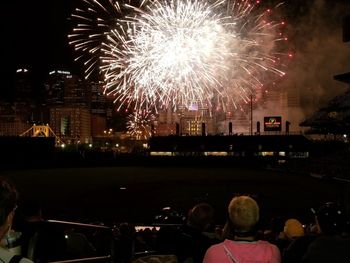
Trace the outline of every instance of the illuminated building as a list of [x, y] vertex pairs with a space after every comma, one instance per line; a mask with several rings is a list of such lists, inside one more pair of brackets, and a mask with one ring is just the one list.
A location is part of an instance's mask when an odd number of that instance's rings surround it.
[[14, 97], [17, 102], [31, 102], [33, 99], [32, 92], [33, 94], [33, 89], [30, 77], [30, 73], [28, 69], [22, 68], [16, 70], [15, 91]]
[[100, 136], [104, 133], [102, 132], [111, 126], [109, 124], [113, 116], [113, 99], [106, 96], [103, 92], [102, 87], [101, 89], [102, 84], [98, 82], [92, 82], [87, 85], [89, 86], [88, 93], [88, 101], [89, 107], [91, 111], [91, 133], [92, 137]]
[[170, 109], [168, 110], [159, 111], [158, 118], [156, 122], [156, 135], [162, 136], [179, 134], [177, 135], [187, 135], [191, 136], [196, 135], [211, 134], [215, 134], [216, 132], [213, 118], [210, 114], [208, 108], [201, 108], [196, 105], [192, 105], [187, 108], [179, 108], [177, 112], [172, 112]]
[[48, 77], [44, 84], [45, 88], [44, 96], [46, 104], [51, 106], [56, 105], [70, 104], [81, 105], [86, 105], [86, 101], [87, 96], [86, 89], [86, 84], [76, 76], [67, 71], [56, 70], [50, 72]]
[[15, 112], [9, 103], [0, 103], [0, 136], [17, 136], [27, 129], [31, 126], [31, 124], [19, 118], [15, 113]]
[[0, 136], [17, 136], [30, 127], [32, 122], [37, 118], [38, 114], [38, 110], [37, 106], [34, 102], [35, 96], [33, 96], [33, 86], [30, 77], [30, 72], [26, 69], [22, 68], [17, 70], [16, 71], [16, 76], [13, 97], [10, 101], [0, 101]]
[[87, 143], [91, 142], [91, 116], [90, 111], [88, 108], [68, 106], [59, 106], [55, 107], [50, 107], [50, 126], [57, 136], [66, 143]]
[[290, 135], [286, 136], [274, 135], [267, 135], [265, 136], [205, 136], [162, 136], [152, 137], [149, 142], [149, 154], [155, 156], [227, 156], [247, 158], [256, 158], [256, 160], [263, 158], [271, 158], [283, 160], [291, 158], [308, 158], [311, 147], [311, 143], [306, 137], [299, 135]]
[[46, 107], [49, 113], [49, 125], [56, 135], [66, 143], [89, 143], [91, 140], [91, 112], [90, 114], [88, 95], [89, 86], [87, 82], [83, 81], [78, 77], [67, 71], [57, 70], [50, 72], [45, 84], [45, 97]]
[[170, 109], [166, 110], [162, 110], [158, 112], [158, 116], [155, 127], [156, 127], [156, 131], [155, 135], [160, 136], [175, 135], [177, 132], [176, 128], [176, 124], [179, 123], [179, 114], [174, 112]]

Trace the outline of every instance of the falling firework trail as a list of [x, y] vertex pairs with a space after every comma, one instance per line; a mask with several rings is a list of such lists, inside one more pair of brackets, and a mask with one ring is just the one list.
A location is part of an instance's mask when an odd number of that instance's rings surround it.
[[121, 2], [90, 0], [82, 0], [85, 4], [85, 9], [77, 9], [73, 15], [74, 21], [79, 21], [73, 31], [70, 42], [81, 55], [78, 59], [83, 59], [86, 69], [86, 76], [90, 75], [97, 67], [105, 80], [105, 93], [114, 96], [119, 108], [123, 106], [132, 107], [136, 110], [143, 109], [150, 109], [187, 107], [192, 104], [211, 109], [219, 108], [225, 110], [239, 107], [240, 103], [248, 101], [263, 89], [264, 84], [285, 74], [280, 68], [286, 54], [278, 50], [280, 41], [287, 40], [281, 32], [284, 25], [283, 21], [276, 22], [270, 21], [272, 10], [259, 8], [259, 1], [241, 0], [216, 0], [209, 1], [191, 0], [143, 1], [138, 4], [129, 1]]

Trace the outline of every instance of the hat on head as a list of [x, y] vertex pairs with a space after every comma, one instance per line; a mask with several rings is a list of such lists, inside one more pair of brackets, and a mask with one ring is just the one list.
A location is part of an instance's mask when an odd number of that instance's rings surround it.
[[298, 237], [303, 236], [304, 234], [304, 229], [301, 223], [296, 219], [289, 219], [285, 222], [284, 231], [284, 232], [288, 238], [292, 239]]

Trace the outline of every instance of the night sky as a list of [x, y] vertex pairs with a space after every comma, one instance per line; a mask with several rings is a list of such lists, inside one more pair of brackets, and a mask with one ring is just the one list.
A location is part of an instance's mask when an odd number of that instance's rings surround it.
[[[40, 84], [50, 70], [57, 69], [67, 70], [82, 75], [82, 66], [74, 60], [73, 49], [68, 44], [67, 36], [72, 27], [72, 23], [69, 19], [72, 10], [82, 2], [82, 0], [13, 0], [2, 3], [1, 26], [2, 64], [0, 96], [5, 96], [12, 89], [15, 70], [21, 67], [29, 68], [36, 86]], [[329, 70], [321, 74], [330, 76], [327, 80], [332, 86], [333, 76], [350, 70], [350, 63], [345, 63], [350, 60], [350, 44], [342, 43], [341, 32], [341, 17], [346, 13], [350, 14], [350, 0], [286, 0], [284, 8], [285, 16], [289, 26], [290, 48], [296, 53], [295, 62], [287, 73], [291, 76], [289, 81], [295, 83], [295, 78], [300, 79], [295, 72], [299, 69], [304, 67], [308, 70], [313, 69], [313, 72], [305, 72], [310, 75], [310, 79], [293, 85], [304, 86], [318, 78], [317, 74], [313, 77], [314, 72], [320, 72], [320, 64], [325, 62], [312, 61], [317, 54], [321, 61], [331, 58], [338, 59], [335, 64], [337, 68], [331, 69], [332, 65], [325, 65]], [[345, 49], [347, 53], [337, 47], [325, 50], [320, 44], [316, 48], [309, 44], [319, 40], [320, 43], [325, 39], [334, 39], [333, 43]], [[331, 97], [339, 91], [329, 92], [326, 88], [322, 88], [320, 96]], [[262, 3], [278, 3], [282, 1], [266, 0]]]
[[73, 50], [68, 44], [67, 33], [71, 28], [71, 23], [68, 19], [76, 0], [59, 0], [39, 1], [14, 0], [10, 1], [6, 1], [2, 19], [6, 19], [1, 24], [2, 35], [7, 37], [2, 39], [2, 51], [5, 62], [4, 75], [6, 86], [0, 85], [3, 92], [12, 88], [15, 70], [22, 67], [29, 69], [31, 73], [35, 85], [39, 85], [48, 72], [54, 69], [59, 69], [70, 70], [75, 73], [79, 73], [79, 65], [74, 62]]

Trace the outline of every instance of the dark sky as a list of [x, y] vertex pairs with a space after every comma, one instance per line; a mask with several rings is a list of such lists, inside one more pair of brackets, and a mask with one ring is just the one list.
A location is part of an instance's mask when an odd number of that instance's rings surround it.
[[70, 23], [68, 19], [74, 4], [75, 0], [13, 0], [5, 2], [5, 8], [2, 8], [1, 37], [3, 65], [3, 72], [5, 80], [1, 86], [1, 91], [8, 90], [13, 84], [13, 78], [15, 70], [22, 67], [29, 69], [35, 81], [40, 82], [50, 70], [55, 69], [76, 70], [80, 67], [73, 62], [72, 48], [68, 46], [67, 33], [70, 29]]
[[[73, 9], [83, 0], [11, 0], [2, 2], [1, 27], [1, 48], [3, 67], [1, 79], [0, 96], [2, 96], [12, 88], [14, 72], [17, 68], [24, 67], [28, 68], [32, 73], [33, 79], [40, 83], [50, 70], [57, 69], [68, 70], [81, 75], [82, 66], [74, 61], [73, 50], [68, 44], [67, 34], [70, 32], [72, 25], [68, 18]], [[350, 0], [285, 0], [285, 9], [287, 19], [292, 26], [291, 35], [292, 41], [291, 46], [296, 49], [304, 44], [298, 40], [305, 37], [310, 39], [317, 26], [303, 29], [304, 31], [298, 30], [308, 23], [312, 26], [315, 22], [308, 19], [314, 9], [316, 10], [318, 5], [323, 5], [323, 10], [331, 9], [340, 4], [346, 7], [350, 14]], [[332, 22], [340, 19], [333, 19], [332, 16], [338, 13], [331, 13], [320, 16], [316, 19], [329, 16]], [[263, 0], [262, 2], [272, 2], [277, 3], [283, 1], [275, 0]], [[335, 28], [340, 28], [340, 23], [334, 25]], [[341, 36], [339, 36], [338, 42], [341, 43]], [[340, 8], [345, 12], [344, 8]]]

